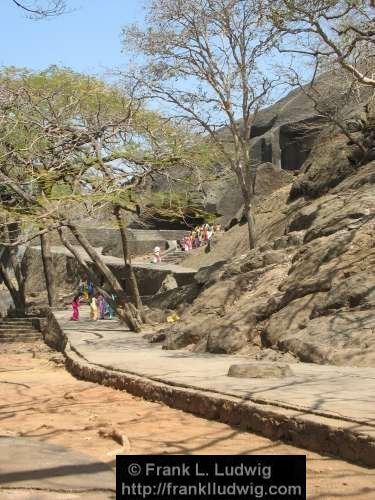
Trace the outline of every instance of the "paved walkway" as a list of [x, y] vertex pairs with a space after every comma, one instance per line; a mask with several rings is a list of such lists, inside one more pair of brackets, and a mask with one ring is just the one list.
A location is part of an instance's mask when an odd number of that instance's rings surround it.
[[[133, 263], [133, 267], [138, 268], [150, 269], [163, 271], [167, 270], [175, 274], [187, 274], [196, 273], [198, 269], [183, 266], [171, 263], [164, 263], [156, 264], [151, 262], [151, 255], [148, 262], [141, 259], [134, 259]], [[106, 264], [119, 267], [124, 267], [124, 259], [108, 255], [101, 255], [101, 257]], [[71, 256], [72, 255], [69, 250], [62, 246], [51, 246], [51, 251], [54, 253]], [[91, 259], [81, 247], [76, 247], [81, 256], [85, 261], [89, 262]], [[98, 247], [95, 249], [100, 253], [102, 249]], [[39, 244], [34, 247], [40, 249]]]
[[94, 323], [88, 321], [88, 310], [83, 308], [82, 320], [78, 323], [70, 322], [68, 311], [57, 311], [56, 316], [75, 351], [88, 362], [103, 367], [145, 377], [159, 382], [228, 395], [258, 403], [275, 405], [284, 408], [301, 411], [305, 414], [318, 415], [336, 419], [353, 424], [350, 428], [359, 431], [364, 431], [375, 440], [375, 368], [352, 368], [301, 363], [291, 364], [294, 375], [283, 379], [237, 379], [226, 375], [231, 364], [249, 361], [248, 357], [229, 355], [197, 354], [179, 350], [174, 351], [164, 350], [157, 344], [150, 344], [140, 335], [126, 331], [115, 321], [104, 320]]
[[108, 465], [97, 461], [87, 456], [62, 447], [33, 438], [7, 437], [0, 436], [0, 498], [7, 498], [6, 493], [13, 495], [8, 498], [31, 499], [52, 499], [60, 498], [59, 493], [65, 492], [65, 498], [114, 499], [115, 483], [115, 473]]

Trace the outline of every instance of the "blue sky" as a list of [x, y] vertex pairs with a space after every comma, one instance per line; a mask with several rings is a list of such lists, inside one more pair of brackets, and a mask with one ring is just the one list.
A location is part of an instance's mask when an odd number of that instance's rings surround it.
[[1, 0], [0, 61], [0, 66], [8, 66], [27, 67], [33, 69], [43, 69], [52, 64], [66, 66], [80, 72], [95, 74], [103, 74], [106, 69], [120, 66], [125, 64], [127, 58], [121, 52], [121, 29], [124, 25], [136, 21], [142, 21], [144, 0], [69, 0], [69, 7], [75, 10], [60, 17], [36, 21], [27, 19], [24, 12], [15, 6], [11, 0]]

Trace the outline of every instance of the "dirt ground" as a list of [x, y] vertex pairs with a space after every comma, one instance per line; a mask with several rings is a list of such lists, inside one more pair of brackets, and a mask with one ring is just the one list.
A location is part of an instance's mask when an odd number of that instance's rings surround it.
[[42, 343], [0, 345], [0, 436], [32, 436], [85, 453], [114, 466], [116, 454], [126, 453], [143, 454], [307, 454], [307, 471], [308, 499], [371, 499], [375, 498], [375, 471], [277, 442], [212, 421], [206, 420], [168, 407], [162, 404], [146, 401], [123, 392], [75, 379], [64, 368], [62, 355], [52, 351]]

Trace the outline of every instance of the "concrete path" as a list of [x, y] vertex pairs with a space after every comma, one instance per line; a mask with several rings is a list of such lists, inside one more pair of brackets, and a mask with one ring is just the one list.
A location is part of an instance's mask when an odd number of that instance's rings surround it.
[[[164, 271], [167, 270], [175, 274], [187, 274], [196, 273], [198, 269], [181, 266], [177, 264], [167, 263], [163, 263], [157, 264], [139, 259], [135, 259], [133, 263], [133, 267], [138, 268], [151, 269]], [[108, 255], [101, 255], [101, 257], [107, 265], [114, 266], [123, 267], [124, 263], [123, 259], [116, 257]], [[65, 247], [61, 246], [51, 246], [52, 253], [63, 254], [61, 255], [73, 256]], [[89, 262], [91, 259], [81, 247], [76, 247], [81, 256], [85, 261]], [[101, 253], [101, 248], [97, 247], [96, 250]], [[39, 244], [33, 247], [39, 249], [40, 249]]]
[[[97, 461], [87, 456], [62, 447], [33, 438], [5, 437], [0, 436], [0, 498], [45, 499], [71, 498], [110, 499], [115, 498], [115, 473], [108, 465]], [[67, 497], [68, 493], [75, 494]]]
[[230, 365], [235, 363], [248, 362], [249, 358], [244, 356], [203, 354], [190, 353], [182, 350], [162, 350], [161, 345], [149, 343], [139, 335], [124, 330], [116, 321], [102, 320], [95, 323], [88, 322], [88, 311], [83, 310], [83, 321], [76, 323], [69, 321], [69, 313], [61, 311], [55, 314], [75, 350], [88, 361], [98, 365], [139, 375], [159, 381], [212, 391], [260, 402], [265, 402], [341, 419], [373, 427], [375, 436], [375, 368], [355, 368], [299, 363], [292, 364], [291, 368], [296, 375], [282, 379], [239, 379], [226, 376]]
[[333, 425], [367, 437], [375, 453], [375, 368], [354, 368], [300, 363], [290, 364], [295, 375], [282, 379], [237, 379], [226, 375], [231, 364], [250, 361], [246, 356], [202, 354], [191, 353], [181, 350], [163, 350], [159, 344], [149, 344], [142, 336], [125, 330], [115, 321], [104, 320], [93, 323], [88, 321], [88, 311], [83, 308], [82, 322], [76, 323], [69, 321], [69, 312], [63, 311], [56, 312], [56, 316], [74, 351], [83, 360], [94, 366], [143, 377], [155, 382], [177, 387], [192, 389], [262, 405], [268, 405], [285, 412], [292, 410], [305, 418], [316, 419], [322, 417], [330, 419]]

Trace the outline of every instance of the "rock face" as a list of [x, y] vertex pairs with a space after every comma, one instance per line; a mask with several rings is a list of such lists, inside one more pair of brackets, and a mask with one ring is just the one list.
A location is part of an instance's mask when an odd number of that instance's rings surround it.
[[[220, 222], [225, 226], [231, 226], [238, 222], [242, 219], [243, 203], [243, 199], [237, 179], [232, 176], [224, 182], [211, 182], [208, 187], [207, 202], [209, 208], [221, 215]], [[257, 171], [255, 187], [255, 191], [257, 198], [267, 197], [273, 192], [286, 185], [290, 184], [294, 177], [288, 172], [277, 167], [270, 163], [264, 163], [258, 166]]]
[[[28, 247], [24, 255], [22, 262], [22, 266], [25, 279], [25, 290], [26, 298], [37, 294], [46, 293], [46, 286], [40, 249], [39, 247]], [[63, 294], [70, 294], [77, 288], [79, 281], [79, 277], [83, 274], [74, 258], [68, 258], [63, 254], [53, 253], [52, 257], [56, 280], [59, 290]]]
[[288, 364], [278, 363], [252, 362], [254, 363], [239, 364], [231, 365], [228, 372], [228, 377], [245, 378], [283, 378], [293, 376], [293, 372]]
[[[301, 184], [296, 183], [291, 193], [291, 200], [299, 192], [321, 193], [324, 188], [330, 189], [353, 171], [353, 166], [347, 157], [345, 152], [340, 150], [339, 145], [335, 146], [335, 154], [340, 160], [340, 165], [335, 174], [332, 170], [328, 172], [318, 166], [316, 146], [321, 142], [320, 129], [324, 124], [322, 117], [316, 110], [313, 102], [303, 89], [294, 89], [286, 96], [271, 106], [262, 110], [257, 114], [252, 128], [250, 144], [252, 157], [257, 170], [257, 182], [256, 191], [261, 197], [290, 182], [285, 175], [288, 171], [296, 173], [303, 167], [306, 171], [311, 168], [310, 179], [300, 180]], [[232, 219], [238, 219], [238, 212], [242, 209], [241, 195], [235, 175], [228, 179], [211, 182], [207, 187], [207, 206], [222, 216], [221, 222], [226, 226], [231, 224]], [[332, 102], [346, 110], [347, 118], [358, 128], [357, 122], [358, 106], [345, 98], [345, 79], [339, 74], [324, 74], [315, 80], [314, 87], [318, 91], [320, 108], [330, 108]], [[272, 176], [265, 175], [264, 165], [272, 165], [274, 170]], [[231, 136], [225, 128], [220, 132], [226, 140], [231, 141]], [[314, 153], [314, 161], [309, 161], [312, 153]], [[320, 177], [319, 182], [315, 181], [316, 176]], [[332, 77], [336, 82], [332, 86]], [[322, 162], [327, 159], [322, 155]], [[346, 137], [340, 140], [345, 143]], [[267, 166], [266, 170], [272, 168]]]
[[201, 288], [192, 304], [186, 308], [178, 325], [166, 331], [165, 347], [169, 349], [187, 347], [198, 352], [233, 353], [252, 353], [257, 359], [262, 359], [262, 353], [280, 353], [269, 358], [280, 360], [283, 354], [302, 361], [326, 364], [361, 366], [375, 366], [375, 185], [375, 161], [354, 165], [349, 159], [353, 153], [353, 146], [347, 143], [347, 138], [338, 132], [329, 142], [323, 136], [323, 143], [313, 150], [307, 166], [289, 189], [283, 187], [273, 193], [257, 207], [258, 249], [246, 251], [246, 227], [238, 225], [222, 235], [209, 256], [200, 255], [205, 267], [198, 272], [195, 279]]

